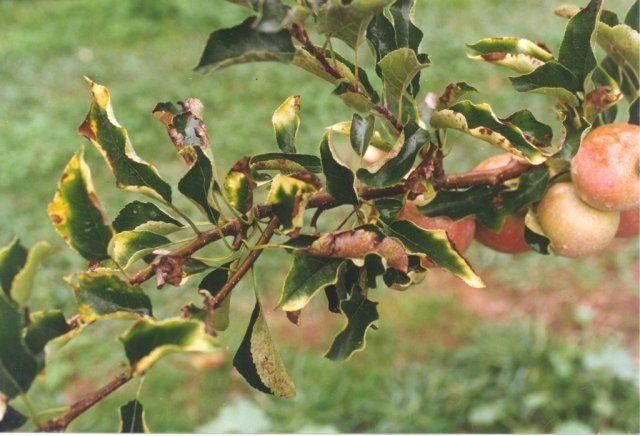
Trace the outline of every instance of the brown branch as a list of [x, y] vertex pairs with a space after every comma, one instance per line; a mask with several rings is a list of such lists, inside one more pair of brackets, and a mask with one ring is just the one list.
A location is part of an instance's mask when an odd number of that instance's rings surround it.
[[519, 176], [534, 166], [524, 160], [512, 158], [509, 163], [501, 167], [495, 169], [481, 170], [477, 170], [465, 173], [446, 175], [433, 179], [435, 189], [457, 189], [468, 188], [477, 185], [484, 185], [495, 186], [505, 181]]
[[[319, 61], [325, 72], [326, 72], [335, 78], [340, 80], [345, 78], [337, 69], [333, 67], [326, 57], [324, 51], [315, 46], [310, 40], [305, 28], [298, 23], [294, 23], [291, 27], [290, 32], [292, 36], [302, 43], [306, 50]], [[373, 108], [378, 114], [384, 118], [399, 132], [403, 129], [402, 124], [386, 106], [382, 105], [374, 105]], [[371, 97], [357, 86], [357, 84], [349, 83], [347, 85], [350, 92], [356, 93], [371, 101]], [[355, 73], [357, 77], [357, 70]]]
[[107, 384], [98, 390], [70, 406], [68, 411], [55, 418], [44, 423], [38, 430], [44, 432], [57, 432], [64, 431], [73, 420], [106, 397], [110, 394], [118, 389], [132, 379], [131, 374], [123, 374], [118, 376]]
[[[213, 311], [236, 286], [253, 265], [263, 251], [263, 248], [256, 248], [250, 252], [237, 269], [236, 269], [223, 286], [213, 297], [205, 302], [205, 307], [209, 312]], [[277, 217], [273, 217], [256, 243], [259, 247], [267, 243], [271, 238], [279, 225], [279, 221]]]

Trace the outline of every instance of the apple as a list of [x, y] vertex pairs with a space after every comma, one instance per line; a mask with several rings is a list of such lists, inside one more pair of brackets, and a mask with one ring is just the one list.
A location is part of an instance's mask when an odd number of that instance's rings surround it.
[[640, 232], [640, 210], [631, 210], [627, 211], [620, 212], [620, 223], [615, 237], [632, 237], [637, 236]]
[[469, 248], [473, 239], [475, 231], [475, 221], [471, 216], [458, 221], [454, 221], [447, 217], [442, 216], [438, 217], [426, 217], [419, 212], [414, 202], [408, 201], [398, 215], [398, 219], [403, 219], [408, 220], [420, 227], [427, 230], [445, 230], [449, 239], [458, 251], [462, 254]]
[[[496, 251], [515, 254], [529, 251], [530, 247], [526, 243], [524, 237], [525, 224], [524, 219], [524, 213], [506, 217], [502, 227], [497, 233], [479, 224], [476, 225], [475, 237], [480, 243]], [[509, 153], [498, 154], [485, 160], [475, 167], [476, 170], [485, 170], [498, 168], [507, 165], [512, 159], [523, 160]]]
[[550, 240], [552, 249], [556, 254], [568, 257], [584, 257], [600, 251], [606, 247], [614, 238], [620, 221], [620, 213], [615, 211], [605, 211], [594, 208], [581, 200], [577, 191], [573, 184], [568, 182], [553, 184], [547, 191], [539, 203], [536, 213], [537, 219], [545, 234]]
[[609, 124], [598, 127], [587, 134], [571, 163], [571, 168], [572, 179], [581, 199], [593, 207], [601, 210], [616, 211], [624, 211], [640, 208], [640, 126], [628, 124]]
[[525, 213], [506, 217], [502, 227], [497, 233], [479, 224], [476, 225], [475, 239], [482, 244], [496, 251], [506, 253], [516, 254], [530, 251], [530, 247], [526, 243], [524, 238], [525, 224]]

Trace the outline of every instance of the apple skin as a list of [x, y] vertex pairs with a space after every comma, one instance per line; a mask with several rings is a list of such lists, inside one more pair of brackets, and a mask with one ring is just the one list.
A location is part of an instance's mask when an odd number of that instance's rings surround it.
[[628, 124], [609, 124], [598, 127], [587, 134], [572, 161], [572, 180], [578, 191], [582, 200], [597, 209], [622, 211], [640, 208], [640, 126]]
[[458, 251], [462, 254], [467, 251], [473, 240], [475, 231], [475, 221], [472, 217], [468, 217], [456, 222], [447, 217], [442, 216], [438, 217], [427, 217], [421, 214], [413, 202], [407, 201], [404, 208], [400, 212], [397, 218], [407, 220], [426, 230], [445, 230], [449, 239]]
[[544, 232], [551, 242], [551, 248], [555, 254], [573, 258], [585, 257], [598, 252], [605, 248], [614, 238], [619, 225], [620, 213], [613, 211], [604, 211], [596, 209], [581, 200], [575, 187], [569, 182], [553, 184], [547, 191], [538, 205], [536, 213], [537, 219]]
[[[478, 223], [476, 227], [475, 237], [478, 242], [494, 250], [499, 252], [515, 254], [530, 251], [530, 247], [526, 243], [524, 237], [525, 226], [524, 217], [524, 213], [506, 217], [503, 226], [500, 231], [495, 232], [485, 227]], [[507, 165], [513, 159], [524, 160], [509, 153], [498, 154], [485, 160], [475, 167], [476, 170], [485, 170], [498, 168]]]
[[521, 214], [506, 217], [502, 227], [499, 232], [495, 232], [479, 224], [476, 225], [475, 239], [482, 244], [496, 251], [504, 253], [517, 254], [529, 251], [531, 250], [524, 239], [525, 225], [525, 214]]
[[624, 211], [620, 213], [620, 223], [615, 237], [627, 238], [637, 236], [640, 234], [640, 210], [630, 210], [628, 211]]

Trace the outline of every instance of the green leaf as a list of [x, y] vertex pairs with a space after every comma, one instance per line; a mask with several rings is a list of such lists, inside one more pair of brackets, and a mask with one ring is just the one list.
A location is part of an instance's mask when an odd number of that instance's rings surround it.
[[531, 72], [548, 61], [553, 60], [553, 55], [545, 48], [529, 40], [513, 37], [502, 37], [500, 38], [487, 38], [480, 40], [475, 43], [466, 45], [476, 54], [469, 54], [468, 58], [487, 62], [506, 67], [522, 74], [526, 74]]
[[348, 83], [344, 82], [341, 82], [332, 93], [334, 95], [340, 98], [347, 106], [356, 110], [362, 113], [368, 113], [373, 109], [374, 103], [368, 98], [359, 93], [352, 91]]
[[392, 185], [401, 181], [406, 174], [410, 171], [419, 152], [430, 140], [430, 136], [427, 131], [419, 127], [413, 123], [409, 123], [404, 129], [399, 138], [398, 143], [389, 154], [389, 158], [375, 173], [361, 167], [357, 172], [357, 177], [364, 183], [370, 186], [383, 187]]
[[300, 123], [300, 119], [298, 114], [300, 109], [300, 95], [295, 95], [287, 98], [274, 112], [272, 118], [272, 123], [275, 131], [277, 144], [282, 151], [286, 153], [296, 153], [296, 138]]
[[366, 31], [366, 36], [373, 49], [376, 56], [376, 71], [379, 76], [381, 76], [381, 72], [377, 66], [378, 62], [389, 53], [397, 49], [398, 48], [395, 37], [395, 30], [390, 20], [382, 13], [377, 13], [372, 19]]
[[109, 246], [109, 251], [114, 261], [124, 269], [128, 268], [134, 263], [148, 254], [159, 248], [165, 247], [171, 244], [170, 240], [164, 236], [148, 231], [126, 231], [116, 234], [112, 239]]
[[28, 390], [40, 369], [36, 358], [25, 345], [22, 334], [23, 316], [4, 294], [0, 294], [0, 392], [10, 399]]
[[453, 104], [457, 102], [459, 98], [469, 93], [476, 93], [479, 91], [474, 87], [465, 82], [458, 82], [456, 83], [451, 83], [447, 86], [442, 94], [439, 98], [436, 107], [437, 110], [441, 110], [449, 107]]
[[28, 250], [20, 244], [19, 238], [15, 237], [10, 243], [0, 249], [0, 285], [6, 296], [10, 297], [11, 293], [11, 289], [14, 278], [23, 267], [27, 259], [28, 254]]
[[318, 11], [317, 16], [317, 30], [319, 33], [338, 38], [345, 42], [351, 47], [358, 47], [363, 40], [362, 36], [370, 21], [376, 13], [380, 12], [393, 0], [352, 0], [348, 2], [341, 0], [327, 0]]
[[205, 332], [204, 324], [200, 321], [175, 318], [160, 321], [156, 321], [146, 318], [141, 318], [119, 338], [123, 345], [131, 367], [132, 374], [136, 376], [144, 374], [162, 357], [168, 354], [179, 352], [214, 352], [217, 348], [215, 340]]
[[120, 278], [115, 270], [101, 269], [80, 273], [75, 276], [77, 283], [71, 283], [81, 319], [86, 323], [90, 323], [100, 318], [127, 318], [152, 315], [152, 308], [150, 299], [139, 286], [130, 286]]
[[89, 261], [97, 261], [109, 258], [107, 248], [113, 233], [112, 229], [94, 190], [90, 170], [83, 158], [84, 151], [82, 147], [71, 159], [65, 168], [53, 200], [48, 206], [48, 215], [56, 230], [69, 246]]
[[330, 360], [341, 361], [348, 359], [355, 352], [365, 348], [365, 335], [367, 330], [379, 317], [377, 310], [377, 302], [372, 302], [365, 297], [359, 289], [354, 289], [349, 300], [341, 302], [340, 309], [347, 319], [346, 325], [340, 333], [335, 337], [331, 346], [325, 356]]
[[640, 2], [637, 0], [632, 4], [625, 17], [624, 23], [629, 26], [636, 31], [640, 33], [640, 28], [639, 24], [640, 18]]
[[424, 255], [438, 266], [455, 275], [464, 281], [471, 287], [481, 288], [485, 286], [481, 278], [476, 274], [468, 263], [454, 247], [448, 239], [446, 231], [442, 230], [426, 230], [419, 227], [409, 221], [399, 220], [385, 227], [385, 231], [389, 237], [393, 237], [397, 239], [407, 248], [408, 252], [420, 255]]
[[[231, 264], [227, 263], [221, 267], [216, 269], [205, 276], [198, 286], [198, 290], [205, 290], [211, 297], [215, 297], [227, 281], [229, 276], [229, 268]], [[213, 311], [210, 318], [211, 326], [217, 331], [222, 331], [226, 330], [229, 324], [229, 314], [231, 298], [231, 294], [228, 294]]]
[[261, 391], [278, 397], [291, 398], [295, 396], [295, 388], [289, 377], [271, 337], [260, 302], [256, 301], [245, 335], [233, 360], [233, 365], [251, 386]]
[[[525, 131], [516, 125], [512, 124], [508, 120], [500, 120], [493, 112], [490, 106], [486, 103], [476, 104], [466, 100], [455, 104], [448, 109], [441, 110], [433, 113], [430, 122], [434, 128], [450, 128], [464, 132], [476, 138], [497, 146], [509, 152], [526, 159], [533, 164], [539, 164], [545, 161], [546, 157], [542, 150], [550, 145], [544, 144], [537, 138], [529, 136]], [[527, 128], [530, 128], [535, 119], [527, 112]], [[514, 114], [513, 119], [522, 118], [524, 113]], [[536, 122], [536, 133], [539, 133], [541, 123]]]
[[0, 432], [8, 432], [17, 429], [21, 427], [27, 422], [28, 418], [9, 405], [7, 405], [4, 414], [0, 418]]
[[309, 197], [316, 192], [318, 188], [310, 178], [306, 178], [302, 180], [293, 176], [288, 176], [279, 174], [274, 177], [266, 202], [272, 209], [274, 213], [279, 219], [285, 232], [289, 232], [302, 227], [303, 223], [304, 213]]
[[359, 202], [354, 185], [355, 181], [355, 176], [351, 169], [337, 158], [332, 142], [331, 131], [326, 131], [320, 146], [320, 152], [323, 170], [326, 180], [325, 187], [327, 192], [340, 202], [357, 206]]
[[530, 111], [525, 108], [514, 113], [502, 121], [506, 124], [511, 123], [520, 129], [527, 140], [541, 150], [545, 152], [550, 151], [553, 134], [551, 127], [538, 121]]
[[115, 177], [117, 186], [124, 189], [142, 193], [149, 196], [171, 202], [171, 187], [159, 175], [157, 169], [137, 156], [132, 146], [126, 130], [116, 120], [111, 103], [110, 94], [107, 88], [88, 79], [92, 94], [90, 108], [85, 120], [78, 130], [80, 134], [90, 140], [103, 156]]
[[391, 96], [397, 100], [402, 96], [416, 75], [424, 68], [428, 67], [430, 63], [427, 55], [423, 54], [416, 54], [411, 48], [402, 47], [387, 54], [378, 64], [381, 70], [382, 77], [384, 81], [385, 91]]
[[257, 155], [251, 157], [250, 164], [252, 170], [278, 170], [285, 173], [292, 173], [306, 171], [314, 173], [322, 173], [322, 168], [321, 161], [317, 156], [304, 154], [274, 153], [266, 153]]
[[541, 254], [547, 255], [551, 253], [550, 248], [550, 239], [547, 238], [538, 222], [532, 209], [530, 209], [525, 216], [525, 227], [524, 238], [527, 245], [535, 251]]
[[380, 218], [385, 222], [390, 222], [394, 220], [398, 213], [403, 209], [404, 203], [402, 200], [394, 198], [383, 198], [374, 201], [375, 208], [378, 212], [380, 214]]
[[289, 10], [290, 9], [279, 0], [252, 0], [252, 3], [256, 4], [259, 14], [256, 20], [253, 24], [254, 28], [260, 32], [271, 33], [279, 31], [283, 26], [283, 22]]
[[30, 323], [26, 329], [24, 339], [25, 343], [31, 352], [36, 355], [43, 352], [46, 345], [50, 341], [68, 334], [72, 331], [72, 327], [67, 322], [61, 310], [47, 310], [35, 312], [30, 315]]
[[573, 115], [571, 112], [563, 114], [568, 117], [563, 122], [562, 127], [563, 133], [562, 148], [553, 156], [566, 161], [570, 161], [577, 152], [583, 139], [590, 130], [592, 125], [582, 117], [579, 121], [580, 125], [577, 127], [572, 119]]
[[599, 44], [618, 65], [623, 68], [630, 68], [635, 75], [640, 69], [640, 33], [629, 26], [625, 24], [610, 26], [604, 23], [600, 23], [598, 27], [597, 36], [597, 40]]
[[549, 181], [549, 169], [545, 166], [537, 166], [528, 171], [521, 176], [516, 190], [504, 192], [502, 196], [502, 210], [511, 215], [515, 214], [524, 207], [540, 200], [545, 192]]
[[52, 245], [45, 241], [39, 241], [30, 248], [25, 264], [13, 279], [10, 293], [11, 299], [17, 303], [22, 307], [26, 305], [31, 296], [35, 275], [39, 266], [43, 259], [49, 255], [54, 251]]
[[114, 230], [118, 233], [131, 230], [148, 231], [158, 234], [165, 235], [174, 232], [183, 228], [183, 224], [178, 221], [163, 211], [154, 204], [137, 201], [133, 201], [125, 206], [114, 220], [112, 224]]
[[516, 77], [511, 77], [510, 80], [515, 89], [520, 92], [529, 92], [538, 93], [556, 98], [564, 104], [576, 107], [579, 103], [578, 99], [575, 94], [580, 91], [581, 86], [576, 77], [571, 71], [562, 65], [554, 61], [550, 61], [528, 74]]
[[582, 88], [589, 76], [596, 66], [597, 62], [595, 56], [592, 46], [601, 6], [602, 0], [591, 0], [587, 6], [570, 19], [567, 25], [559, 53], [558, 58], [559, 63], [567, 67], [574, 74]]
[[256, 17], [249, 17], [242, 23], [230, 28], [217, 30], [211, 33], [196, 69], [199, 73], [205, 73], [238, 64], [251, 62], [272, 61], [287, 63], [292, 62], [295, 51], [289, 32], [285, 29], [272, 33], [265, 33], [258, 30], [253, 27], [256, 21]]
[[119, 408], [119, 415], [120, 423], [118, 433], [150, 433], [149, 429], [146, 423], [143, 405], [136, 400], [132, 400]]
[[349, 133], [350, 137], [350, 142], [353, 149], [361, 158], [365, 153], [375, 130], [375, 119], [373, 115], [370, 115], [366, 117], [362, 117], [358, 114], [354, 114], [352, 120]]
[[294, 254], [294, 259], [291, 267], [285, 280], [282, 295], [276, 308], [286, 311], [295, 311], [304, 308], [314, 295], [320, 290], [328, 286], [337, 282], [337, 277], [338, 269], [343, 260], [312, 256], [302, 253]]
[[640, 125], [640, 99], [636, 98], [630, 105], [629, 110], [629, 118], [628, 122], [631, 124]]
[[250, 156], [244, 156], [235, 163], [225, 178], [224, 182], [224, 186], [226, 197], [233, 208], [241, 214], [245, 214], [249, 212], [253, 206], [253, 192], [256, 187], [256, 183], [251, 179], [250, 168]]
[[178, 190], [198, 207], [212, 223], [217, 223], [220, 213], [212, 204], [210, 200], [213, 183], [213, 171], [212, 162], [204, 152], [200, 146], [191, 147], [197, 158], [183, 177], [178, 184]]
[[[418, 57], [426, 58], [426, 54], [422, 55], [418, 52], [420, 43], [423, 37], [423, 32], [415, 25], [413, 20], [415, 5], [415, 0], [396, 0], [391, 6], [389, 10], [394, 22], [394, 29], [396, 44], [397, 48], [404, 47], [409, 48], [415, 52]], [[419, 81], [420, 79], [420, 71], [414, 77], [408, 88], [411, 95], [415, 97], [419, 91], [420, 87]]]

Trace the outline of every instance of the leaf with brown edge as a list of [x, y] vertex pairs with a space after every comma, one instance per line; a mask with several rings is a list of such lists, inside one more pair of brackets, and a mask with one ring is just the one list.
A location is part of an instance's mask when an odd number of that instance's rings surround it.
[[253, 192], [257, 185], [251, 178], [250, 160], [250, 156], [244, 156], [235, 163], [225, 178], [224, 183], [224, 187], [227, 199], [232, 207], [240, 213], [245, 214], [253, 208]]
[[365, 256], [370, 253], [375, 253], [381, 256], [386, 262], [389, 267], [399, 270], [405, 273], [408, 271], [408, 256], [401, 244], [391, 238], [382, 236], [373, 231], [362, 229], [358, 229], [339, 232], [334, 232], [325, 234], [311, 244], [307, 250], [308, 254], [315, 256], [341, 259], [364, 260]]
[[177, 318], [172, 318], [161, 321], [156, 321], [148, 318], [144, 318], [139, 320], [119, 338], [123, 345], [131, 367], [132, 376], [138, 376], [145, 373], [162, 357], [169, 354], [179, 352], [213, 352], [217, 350], [217, 343], [214, 338], [206, 333], [204, 323], [197, 320], [188, 320]]
[[301, 228], [303, 224], [303, 217], [307, 202], [312, 194], [316, 193], [321, 184], [315, 175], [308, 173], [300, 173], [292, 176], [278, 174], [274, 178], [266, 202], [272, 209], [274, 213], [279, 219], [285, 233], [289, 233]]
[[399, 220], [384, 226], [384, 230], [387, 235], [396, 239], [405, 246], [408, 252], [414, 254], [423, 255], [440, 267], [458, 277], [470, 286], [478, 288], [485, 287], [484, 283], [471, 267], [461, 254], [457, 251], [448, 238], [445, 230], [425, 230], [409, 221]]
[[99, 261], [109, 258], [107, 248], [113, 233], [110, 223], [94, 190], [90, 170], [84, 159], [84, 148], [80, 148], [71, 159], [65, 168], [53, 200], [48, 207], [48, 215], [56, 230], [70, 247], [86, 259], [90, 261]]
[[138, 157], [133, 148], [126, 130], [117, 122], [111, 103], [110, 93], [105, 87], [88, 79], [92, 94], [90, 108], [85, 120], [78, 129], [79, 133], [91, 141], [104, 157], [115, 178], [118, 187], [147, 195], [171, 203], [171, 186], [160, 177], [155, 167]]
[[204, 106], [200, 100], [195, 98], [190, 98], [184, 101], [178, 101], [182, 109], [178, 109], [172, 102], [162, 102], [157, 104], [153, 111], [153, 115], [165, 125], [168, 134], [175, 146], [179, 154], [188, 164], [192, 164], [197, 157], [191, 146], [199, 146], [207, 150], [209, 147], [209, 140], [207, 130], [202, 118]]
[[233, 360], [233, 365], [251, 386], [261, 391], [278, 397], [291, 398], [296, 394], [295, 388], [281, 360], [278, 352], [272, 340], [260, 302], [257, 300], [250, 319], [245, 335]]

